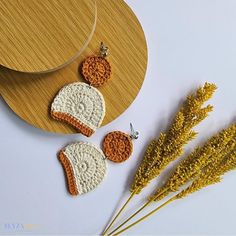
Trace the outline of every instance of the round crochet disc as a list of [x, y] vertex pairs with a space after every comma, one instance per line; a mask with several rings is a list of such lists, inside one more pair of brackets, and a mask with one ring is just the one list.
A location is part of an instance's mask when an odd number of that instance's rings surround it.
[[119, 131], [115, 131], [108, 133], [105, 137], [103, 143], [103, 149], [104, 153], [108, 159], [114, 162], [116, 162], [118, 163], [126, 161], [131, 155], [133, 150], [133, 145], [132, 140], [129, 135]]
[[62, 121], [66, 122], [75, 128], [79, 131], [84, 135], [88, 137], [92, 135], [101, 124], [105, 115], [105, 102], [103, 96], [97, 89], [84, 83], [78, 82], [76, 83], [72, 83], [62, 88], [54, 99], [54, 100], [51, 106], [51, 114], [53, 118]]
[[101, 183], [105, 176], [107, 168], [106, 163], [105, 157], [102, 150], [91, 144], [86, 142], [77, 142], [67, 146], [59, 152], [59, 159], [63, 166], [67, 179], [69, 192], [73, 195], [83, 194], [88, 192], [94, 189]]
[[100, 87], [101, 86], [109, 80], [111, 76], [111, 67], [109, 62], [104, 57], [98, 56], [91, 56], [87, 58], [86, 58], [84, 62], [82, 63], [82, 67], [81, 72], [85, 80], [89, 82], [90, 84], [91, 85], [95, 87]]

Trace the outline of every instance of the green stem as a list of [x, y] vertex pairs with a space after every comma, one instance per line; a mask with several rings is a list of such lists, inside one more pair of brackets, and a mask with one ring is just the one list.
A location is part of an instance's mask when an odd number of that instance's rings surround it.
[[107, 232], [113, 225], [117, 218], [118, 218], [125, 208], [135, 195], [136, 193], [136, 191], [134, 191], [127, 200], [115, 216], [114, 218], [104, 231], [102, 234], [104, 236], [105, 236], [105, 235]]
[[113, 236], [118, 235], [129, 229], [139, 223], [147, 218], [158, 211], [162, 208], [176, 199], [176, 196], [175, 196], [171, 198], [167, 201], [158, 207], [156, 208], [152, 211], [147, 214], [131, 224], [126, 227], [118, 232], [114, 234], [115, 235]]
[[161, 191], [156, 197], [151, 199], [148, 201], [134, 213], [121, 224], [110, 233], [107, 235], [109, 236], [111, 235], [119, 229], [134, 217], [145, 208], [151, 204], [149, 203], [152, 203], [154, 201], [168, 190], [169, 189], [164, 189], [166, 190]]
[[134, 217], [141, 211], [150, 204], [153, 200], [150, 200], [140, 208], [138, 209], [140, 210], [138, 210], [127, 219], [121, 224], [110, 233], [109, 232], [108, 236], [114, 235], [112, 234], [117, 231], [119, 229]]

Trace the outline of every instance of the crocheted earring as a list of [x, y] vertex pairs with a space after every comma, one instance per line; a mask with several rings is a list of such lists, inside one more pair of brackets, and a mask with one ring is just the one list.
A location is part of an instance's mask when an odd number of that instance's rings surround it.
[[58, 157], [64, 169], [67, 181], [69, 191], [71, 195], [78, 195], [86, 193], [92, 190], [98, 186], [102, 182], [106, 175], [107, 167], [106, 158], [112, 161], [118, 163], [123, 162], [129, 158], [132, 154], [133, 146], [132, 140], [137, 139], [139, 134], [136, 130], [135, 132], [131, 123], [130, 125], [131, 129], [131, 135], [118, 131], [114, 131], [107, 134], [103, 142], [103, 150], [90, 143], [81, 141], [73, 143], [68, 145], [64, 148], [59, 151]]
[[137, 139], [138, 139], [139, 133], [138, 131], [135, 131], [131, 123], [130, 122], [131, 134], [129, 135], [120, 131], [115, 131], [108, 133], [105, 137], [103, 141], [103, 151], [105, 155], [109, 160], [114, 162], [119, 163], [126, 161], [131, 155], [133, 151], [133, 144], [132, 140]]
[[91, 56], [85, 59], [82, 65], [81, 73], [85, 80], [89, 82], [89, 85], [82, 82], [72, 83], [62, 88], [54, 99], [54, 100], [51, 106], [51, 115], [54, 119], [66, 122], [72, 126], [84, 135], [88, 137], [92, 135], [101, 125], [105, 115], [105, 102], [103, 96], [95, 87], [99, 87], [109, 80], [111, 73], [111, 67], [109, 62], [105, 58], [108, 54], [108, 47], [101, 43], [100, 52], [100, 56]]
[[91, 144], [87, 142], [77, 142], [69, 145], [64, 148], [59, 152], [58, 157], [60, 162], [61, 162], [64, 169], [67, 180], [69, 193], [73, 195], [83, 194], [88, 192], [92, 190], [98, 186], [103, 180], [106, 174], [107, 167], [106, 162], [106, 158], [103, 153], [102, 150]]

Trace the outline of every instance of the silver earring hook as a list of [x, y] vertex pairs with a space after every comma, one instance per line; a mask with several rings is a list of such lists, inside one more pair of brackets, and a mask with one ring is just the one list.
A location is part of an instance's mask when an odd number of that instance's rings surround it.
[[134, 130], [132, 123], [130, 123], [131, 134], [130, 135], [131, 139], [136, 139], [134, 140], [138, 139], [139, 135], [139, 132]]
[[100, 55], [103, 57], [107, 57], [109, 53], [109, 49], [108, 46], [107, 46], [102, 42], [101, 41], [100, 50]]

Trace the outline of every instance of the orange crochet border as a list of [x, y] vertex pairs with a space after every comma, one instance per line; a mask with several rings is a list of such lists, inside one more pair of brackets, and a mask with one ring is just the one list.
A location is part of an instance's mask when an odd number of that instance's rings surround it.
[[68, 189], [70, 193], [70, 194], [75, 196], [78, 195], [78, 190], [76, 184], [72, 167], [68, 159], [64, 153], [63, 151], [60, 151], [58, 155], [58, 158], [62, 165], [64, 169], [67, 180], [68, 185]]
[[65, 113], [60, 112], [56, 112], [52, 111], [51, 114], [52, 117], [57, 120], [63, 121], [69, 124], [75, 128], [84, 135], [88, 137], [90, 137], [94, 132], [94, 130], [93, 130], [78, 120], [72, 116]]

